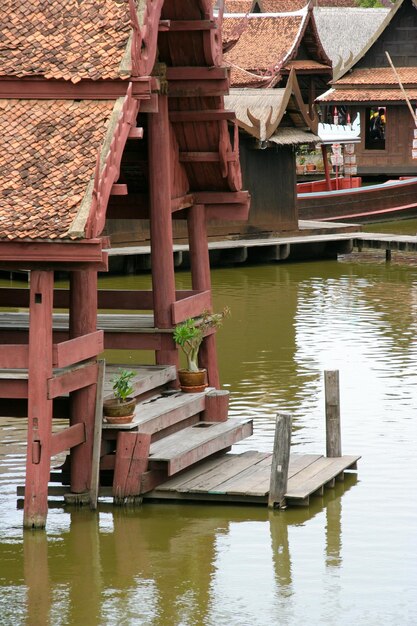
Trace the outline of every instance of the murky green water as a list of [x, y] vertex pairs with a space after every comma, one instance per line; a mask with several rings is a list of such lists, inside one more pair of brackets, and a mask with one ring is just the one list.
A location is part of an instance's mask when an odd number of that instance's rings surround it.
[[[15, 487], [23, 481], [25, 424], [2, 420], [0, 456], [0, 626], [53, 624], [177, 626], [350, 625], [417, 625], [417, 258], [393, 256], [393, 262], [387, 266], [381, 257], [366, 255], [325, 262], [217, 269], [212, 272], [216, 309], [229, 304], [233, 314], [218, 335], [222, 382], [232, 392], [231, 413], [254, 416], [255, 435], [237, 448], [271, 450], [276, 411], [290, 411], [294, 417], [293, 444], [299, 452], [324, 452], [323, 369], [340, 369], [343, 452], [362, 455], [357, 474], [313, 502], [310, 508], [268, 513], [264, 508], [184, 505], [146, 505], [134, 513], [102, 505], [98, 513], [51, 508], [46, 532], [22, 533], [22, 511], [16, 509]], [[178, 288], [189, 286], [188, 274], [177, 275]], [[146, 285], [149, 277], [140, 277], [136, 284]], [[120, 282], [132, 285], [133, 277]]]

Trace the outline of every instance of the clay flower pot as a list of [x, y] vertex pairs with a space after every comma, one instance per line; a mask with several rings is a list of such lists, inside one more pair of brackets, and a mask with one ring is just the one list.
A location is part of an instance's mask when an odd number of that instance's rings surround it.
[[182, 391], [187, 393], [200, 392], [204, 390], [207, 386], [206, 377], [206, 370], [202, 369], [196, 372], [191, 371], [186, 369], [180, 369], [178, 372], [180, 382], [180, 386]]
[[310, 172], [315, 171], [316, 169], [316, 165], [312, 163], [308, 163], [306, 166], [306, 170]]
[[103, 407], [103, 413], [107, 423], [114, 424], [122, 424], [129, 423], [133, 420], [136, 403], [135, 398], [128, 398], [123, 402], [115, 398], [104, 400]]

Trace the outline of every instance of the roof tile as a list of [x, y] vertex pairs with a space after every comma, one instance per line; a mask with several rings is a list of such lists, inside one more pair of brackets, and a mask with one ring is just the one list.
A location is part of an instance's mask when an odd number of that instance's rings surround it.
[[50, 239], [65, 238], [68, 230], [77, 214], [89, 180], [93, 174], [98, 150], [102, 144], [114, 106], [114, 101], [0, 100], [0, 166], [2, 185], [0, 192], [0, 238], [14, 239], [41, 238]]

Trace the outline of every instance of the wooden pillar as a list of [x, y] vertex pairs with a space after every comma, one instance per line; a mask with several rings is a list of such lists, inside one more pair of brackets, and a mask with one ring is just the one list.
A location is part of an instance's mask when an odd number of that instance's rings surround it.
[[32, 271], [30, 279], [30, 307], [28, 389], [28, 440], [26, 462], [26, 473], [24, 515], [24, 526], [28, 528], [43, 528], [46, 523], [48, 505], [47, 501], [50, 466], [52, 426], [52, 413], [53, 405], [52, 400], [48, 399], [48, 380], [52, 375], [52, 340], [53, 284], [53, 271]]
[[324, 371], [325, 387], [325, 401], [326, 423], [326, 457], [338, 457], [342, 456], [340, 417], [340, 404], [339, 381], [339, 371]]
[[[91, 385], [82, 389], [75, 391], [70, 394], [71, 401], [70, 418], [71, 425], [84, 423], [85, 429], [85, 442], [71, 449], [71, 492], [80, 494], [89, 492], [91, 485], [91, 476], [94, 434], [96, 385]], [[76, 271], [70, 273], [70, 303], [69, 324], [70, 338], [75, 338], [96, 331], [97, 319], [97, 272], [92, 270]]]
[[[204, 205], [194, 205], [188, 212], [187, 220], [189, 244], [190, 261], [193, 290], [202, 291], [211, 291], [211, 281], [207, 231], [205, 209]], [[215, 333], [204, 339], [199, 352], [199, 366], [207, 369], [208, 385], [219, 389], [220, 385], [218, 366]]]
[[324, 168], [326, 183], [327, 190], [330, 191], [331, 189], [331, 180], [330, 173], [329, 164], [327, 156], [327, 146], [323, 144], [321, 146]]
[[[170, 127], [168, 115], [168, 97], [161, 94], [158, 99], [158, 112], [149, 114], [148, 132], [149, 136], [149, 167], [150, 213], [151, 253], [153, 296], [155, 327], [160, 328], [172, 328], [172, 305], [175, 300], [175, 282], [173, 252], [173, 242], [171, 200], [171, 160]], [[178, 367], [178, 351], [174, 346], [172, 350], [159, 350], [156, 354], [156, 364], [172, 364]]]
[[268, 501], [268, 508], [275, 508], [277, 505], [280, 509], [285, 507], [285, 495], [287, 491], [288, 474], [290, 457], [292, 419], [290, 415], [286, 414], [278, 414], [276, 424], [273, 453], [272, 458], [270, 485]]

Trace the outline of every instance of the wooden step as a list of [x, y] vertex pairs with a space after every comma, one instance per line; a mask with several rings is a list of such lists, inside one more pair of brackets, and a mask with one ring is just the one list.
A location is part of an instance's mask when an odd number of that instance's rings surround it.
[[110, 365], [106, 365], [106, 374], [104, 386], [104, 399], [112, 397], [112, 385], [111, 381], [114, 376], [117, 375], [120, 369], [127, 369], [136, 372], [135, 376], [132, 380], [132, 385], [134, 388], [133, 396], [138, 397], [153, 390], [163, 387], [168, 383], [175, 380], [177, 375], [175, 366], [154, 366]]
[[149, 459], [151, 467], [155, 465], [160, 468], [166, 466], [168, 477], [215, 453], [225, 449], [243, 439], [253, 434], [253, 423], [251, 419], [231, 418], [224, 422], [202, 422], [182, 430], [156, 442], [151, 445]]
[[145, 401], [137, 404], [133, 421], [131, 423], [118, 425], [103, 423], [103, 430], [107, 431], [132, 430], [136, 430], [142, 433], [154, 434], [200, 413], [204, 410], [206, 392], [196, 393], [186, 393], [178, 392], [174, 395], [156, 395]]

